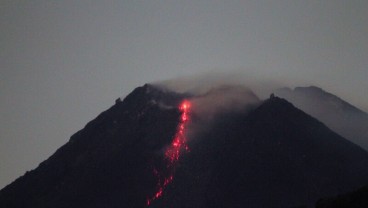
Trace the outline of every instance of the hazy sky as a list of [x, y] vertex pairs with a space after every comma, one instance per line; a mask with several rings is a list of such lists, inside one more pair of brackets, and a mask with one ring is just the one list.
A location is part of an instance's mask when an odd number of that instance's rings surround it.
[[315, 84], [347, 100], [366, 111], [368, 110], [368, 0], [346, 0], [279, 0], [240, 0], [236, 1], [200, 0], [175, 1], [171, 0], [133, 0], [129, 1], [71, 0], [0, 0], [0, 9], [0, 189], [27, 171], [34, 168], [68, 140], [70, 136], [103, 111], [110, 107], [118, 96], [124, 97], [136, 87], [145, 83], [200, 72], [237, 70], [263, 77], [273, 77], [279, 80], [288, 80], [295, 84]]

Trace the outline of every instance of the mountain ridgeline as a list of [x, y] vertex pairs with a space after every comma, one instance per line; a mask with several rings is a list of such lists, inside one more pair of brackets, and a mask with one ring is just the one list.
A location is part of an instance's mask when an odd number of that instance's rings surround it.
[[[27, 207], [113, 208], [118, 207], [252, 207], [293, 207], [302, 206], [313, 207], [319, 199], [349, 192], [368, 184], [368, 153], [364, 150], [331, 130], [319, 121], [298, 109], [286, 100], [273, 96], [265, 101], [253, 102], [235, 110], [223, 110], [214, 116], [203, 117], [194, 110], [190, 117], [187, 135], [189, 151], [182, 155], [175, 167], [174, 176], [158, 196], [148, 204], [146, 200], [157, 193], [157, 166], [165, 172], [165, 149], [171, 145], [178, 129], [182, 114], [178, 107], [183, 100], [195, 100], [197, 96], [172, 92], [147, 84], [137, 88], [122, 101], [118, 99], [112, 107], [104, 112], [71, 137], [69, 141], [35, 169], [27, 173], [0, 191], [0, 207], [14, 208]], [[328, 202], [319, 200], [319, 206], [327, 206]]]
[[286, 99], [291, 102], [297, 107], [321, 121], [334, 131], [353, 142], [368, 150], [368, 114], [345, 101], [340, 98], [317, 87], [313, 86], [309, 87], [297, 87], [292, 90], [288, 88], [283, 88], [276, 91], [277, 95]]
[[148, 195], [154, 192], [155, 182], [151, 167], [156, 158], [161, 157], [159, 152], [163, 146], [170, 143], [175, 131], [180, 114], [176, 108], [167, 108], [163, 109], [156, 103], [155, 99], [167, 104], [176, 106], [182, 98], [180, 95], [162, 92], [148, 85], [136, 89], [122, 101], [118, 99], [113, 107], [102, 113], [95, 119], [87, 124], [84, 128], [72, 136], [69, 142], [56, 151], [52, 156], [40, 164], [35, 170], [28, 172], [0, 192], [0, 207], [93, 207], [144, 207]]

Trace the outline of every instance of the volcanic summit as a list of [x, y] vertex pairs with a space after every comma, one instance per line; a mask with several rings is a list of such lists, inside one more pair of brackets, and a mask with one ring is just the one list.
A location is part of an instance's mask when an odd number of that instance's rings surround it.
[[[137, 88], [123, 100], [118, 99], [113, 106], [101, 114], [72, 136], [69, 141], [35, 169], [27, 173], [0, 191], [0, 207], [14, 208], [27, 207], [69, 207], [74, 208], [127, 207], [279, 207], [314, 206], [318, 199], [348, 192], [368, 184], [368, 153], [360, 147], [350, 142], [327, 127], [321, 122], [299, 109], [284, 99], [274, 96], [262, 101], [253, 92], [240, 90], [235, 96], [226, 97], [234, 90], [228, 87], [210, 91], [206, 94], [198, 95], [178, 93], [152, 85], [147, 84]], [[215, 111], [208, 109], [214, 106]]]

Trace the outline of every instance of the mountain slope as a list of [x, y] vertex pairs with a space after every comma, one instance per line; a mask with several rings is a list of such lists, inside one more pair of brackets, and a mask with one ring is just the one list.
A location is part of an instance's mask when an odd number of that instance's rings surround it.
[[226, 115], [222, 115], [211, 129], [199, 135], [194, 139], [191, 152], [178, 170], [177, 177], [167, 195], [156, 207], [162, 207], [166, 204], [174, 204], [174, 207], [293, 207], [304, 204], [312, 207], [318, 198], [344, 192], [358, 187], [368, 182], [368, 154], [359, 147], [346, 140], [330, 130], [321, 123], [299, 110], [283, 99], [273, 98], [265, 102], [257, 108], [249, 113]]
[[120, 207], [124, 205], [128, 207], [143, 207], [146, 202], [146, 196], [154, 191], [156, 182], [151, 169], [151, 162], [164, 145], [170, 143], [175, 131], [180, 114], [176, 108], [162, 108], [155, 101], [159, 101], [164, 105], [176, 105], [180, 100], [180, 96], [160, 91], [148, 85], [136, 89], [122, 102], [117, 100], [116, 104], [86, 125], [84, 129], [73, 135], [68, 143], [63, 146], [53, 155], [34, 170], [27, 173], [0, 191], [0, 207]]
[[[368, 153], [330, 130], [320, 122], [296, 108], [285, 100], [275, 97], [263, 102], [235, 110], [224, 110], [212, 117], [203, 117], [194, 113], [190, 115], [188, 138], [188, 151], [175, 166], [175, 176], [165, 188], [156, 199], [151, 201], [149, 207], [291, 207], [305, 204], [312, 205], [319, 198], [347, 192], [368, 183]], [[147, 199], [157, 192], [157, 166], [165, 170], [165, 148], [172, 145], [180, 122], [183, 116], [177, 106], [185, 99], [193, 99], [189, 96], [159, 89], [149, 84], [136, 89], [122, 101], [117, 100], [115, 105], [87, 124], [85, 128], [73, 135], [68, 143], [63, 146], [53, 155], [34, 170], [27, 173], [0, 191], [0, 207], [14, 208], [23, 207], [86, 207], [90, 208], [107, 207], [147, 207]]]
[[317, 87], [312, 86], [310, 87], [298, 87], [293, 90], [287, 88], [283, 88], [276, 91], [277, 95], [286, 99], [293, 103], [294, 105], [323, 122], [329, 127], [346, 138], [359, 145], [368, 151], [368, 114], [345, 101], [340, 98]]

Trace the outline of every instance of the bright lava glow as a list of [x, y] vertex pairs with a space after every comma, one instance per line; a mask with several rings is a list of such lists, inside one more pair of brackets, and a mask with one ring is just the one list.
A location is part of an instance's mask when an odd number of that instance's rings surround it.
[[155, 194], [147, 199], [146, 206], [150, 206], [153, 201], [161, 197], [162, 197], [164, 189], [173, 181], [176, 166], [180, 158], [182, 152], [189, 152], [189, 149], [185, 135], [186, 126], [189, 120], [190, 109], [191, 105], [189, 101], [184, 101], [180, 104], [179, 109], [181, 113], [180, 121], [175, 135], [171, 143], [167, 148], [165, 152], [165, 159], [166, 169], [160, 171], [155, 168], [153, 171], [154, 174], [158, 180]]

